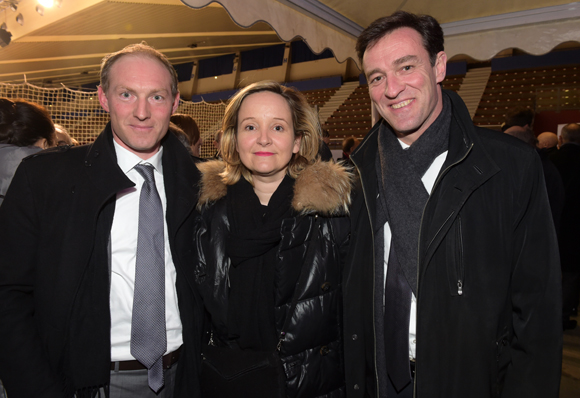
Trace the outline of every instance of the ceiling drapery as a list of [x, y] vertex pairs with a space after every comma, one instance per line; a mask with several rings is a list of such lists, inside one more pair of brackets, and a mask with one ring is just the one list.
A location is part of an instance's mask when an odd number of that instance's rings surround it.
[[[227, 10], [234, 22], [243, 27], [248, 27], [259, 21], [264, 21], [271, 25], [282, 40], [288, 42], [297, 37], [301, 37], [317, 55], [327, 48], [331, 49], [339, 62], [343, 62], [349, 57], [356, 59], [354, 48], [357, 38], [338, 30], [289, 6], [273, 0], [253, 0], [249, 1], [229, 0], [221, 0], [217, 2]], [[213, 2], [212, 0], [182, 0], [182, 2], [194, 8], [202, 8]]]
[[[449, 58], [459, 55], [467, 55], [478, 60], [488, 60], [504, 49], [516, 48], [535, 55], [545, 54], [561, 43], [571, 41], [580, 42], [580, 30], [577, 25], [580, 20], [580, 3], [567, 3], [556, 0], [530, 0], [523, 2], [512, 2], [508, 8], [503, 0], [492, 0], [485, 2], [466, 2], [462, 0], [446, 0], [435, 7], [432, 1], [423, 0], [412, 3], [407, 9], [405, 1], [401, 9], [411, 12], [430, 13], [442, 23], [446, 38], [446, 51]], [[374, 18], [389, 14], [401, 7], [401, 3], [387, 0], [364, 0], [349, 2], [350, 8], [343, 2], [336, 0], [254, 0], [250, 1], [228, 0], [218, 0], [239, 26], [248, 27], [258, 21], [264, 21], [271, 25], [283, 41], [290, 41], [296, 37], [302, 37], [316, 54], [330, 47], [339, 63], [350, 57], [358, 63], [355, 50], [356, 34], [349, 33], [333, 24], [334, 15], [345, 12], [345, 18], [357, 26], [367, 26]], [[192, 8], [201, 8], [210, 4], [212, 0], [181, 0]], [[446, 23], [448, 14], [457, 20]], [[380, 14], [369, 10], [383, 10]]]

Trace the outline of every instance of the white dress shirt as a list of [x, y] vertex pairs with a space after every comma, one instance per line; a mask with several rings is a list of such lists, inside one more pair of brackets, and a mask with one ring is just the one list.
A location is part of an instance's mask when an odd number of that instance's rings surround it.
[[[155, 169], [154, 174], [156, 185], [162, 204], [164, 214], [166, 213], [167, 203], [164, 185], [162, 162], [163, 147], [153, 156], [146, 161], [114, 142], [118, 165], [127, 176], [136, 186], [117, 193], [114, 216], [111, 231], [111, 284], [110, 299], [111, 321], [111, 358], [112, 362], [131, 360], [135, 359], [130, 352], [132, 310], [133, 304], [139, 213], [139, 198], [144, 179], [133, 167], [138, 164], [151, 164]], [[176, 272], [170, 249], [166, 221], [164, 222], [165, 266], [165, 305], [167, 340], [167, 353], [174, 351], [182, 345], [182, 326], [177, 301], [177, 295], [175, 286], [176, 278]]]
[[[448, 150], [435, 158], [435, 159], [429, 168], [423, 176], [422, 181], [428, 193], [431, 193], [437, 177], [445, 161]], [[409, 335], [409, 355], [410, 359], [414, 359], [416, 354], [416, 325], [417, 303], [415, 295], [412, 293], [412, 300], [410, 312]], [[391, 243], [392, 233], [388, 221], [384, 226], [384, 276], [383, 285], [386, 281], [387, 269]], [[399, 140], [402, 147], [406, 149], [410, 146]]]

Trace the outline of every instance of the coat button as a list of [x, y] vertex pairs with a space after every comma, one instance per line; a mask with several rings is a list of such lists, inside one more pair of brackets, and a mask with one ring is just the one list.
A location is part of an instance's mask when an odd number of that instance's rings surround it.
[[328, 347], [326, 346], [322, 346], [320, 349], [320, 355], [322, 356], [326, 356], [329, 352], [330, 351]]
[[321, 285], [321, 289], [323, 292], [327, 292], [331, 288], [331, 284], [330, 282], [326, 282]]
[[354, 390], [359, 390], [360, 388], [358, 384], [355, 384], [354, 386]]
[[358, 338], [357, 334], [353, 334], [352, 337], [352, 339], [353, 341], [358, 339]]

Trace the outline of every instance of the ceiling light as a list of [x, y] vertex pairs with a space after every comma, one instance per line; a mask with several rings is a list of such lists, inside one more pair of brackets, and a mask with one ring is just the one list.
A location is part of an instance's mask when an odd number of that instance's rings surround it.
[[54, 0], [37, 0], [40, 5], [48, 8], [52, 7], [54, 4]]
[[21, 25], [23, 25], [24, 21], [22, 14], [20, 12], [16, 18], [16, 22], [20, 24]]
[[41, 5], [37, 5], [36, 7], [36, 11], [42, 16], [44, 16], [44, 7]]

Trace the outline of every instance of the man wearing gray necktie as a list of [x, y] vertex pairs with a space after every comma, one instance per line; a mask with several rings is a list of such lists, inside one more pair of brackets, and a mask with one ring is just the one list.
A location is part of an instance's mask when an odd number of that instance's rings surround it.
[[165, 280], [164, 267], [165, 263], [164, 250], [164, 228], [162, 203], [155, 185], [154, 168], [151, 164], [139, 164], [134, 167], [145, 180], [141, 190], [139, 204], [139, 223], [136, 258], [135, 284], [131, 336], [131, 354], [148, 369], [148, 383], [152, 390], [156, 392], [164, 386], [162, 357], [167, 348], [165, 317], [165, 308], [164, 285]]
[[198, 375], [203, 324], [203, 307], [193, 283], [191, 251], [198, 173], [192, 159], [177, 138], [167, 133], [170, 117], [179, 104], [176, 73], [166, 57], [146, 44], [136, 44], [104, 57], [98, 97], [103, 109], [110, 113], [111, 121], [91, 146], [63, 147], [26, 160], [19, 169], [0, 211], [0, 301], [4, 304], [0, 314], [0, 376], [10, 397], [129, 397], [200, 397]]

